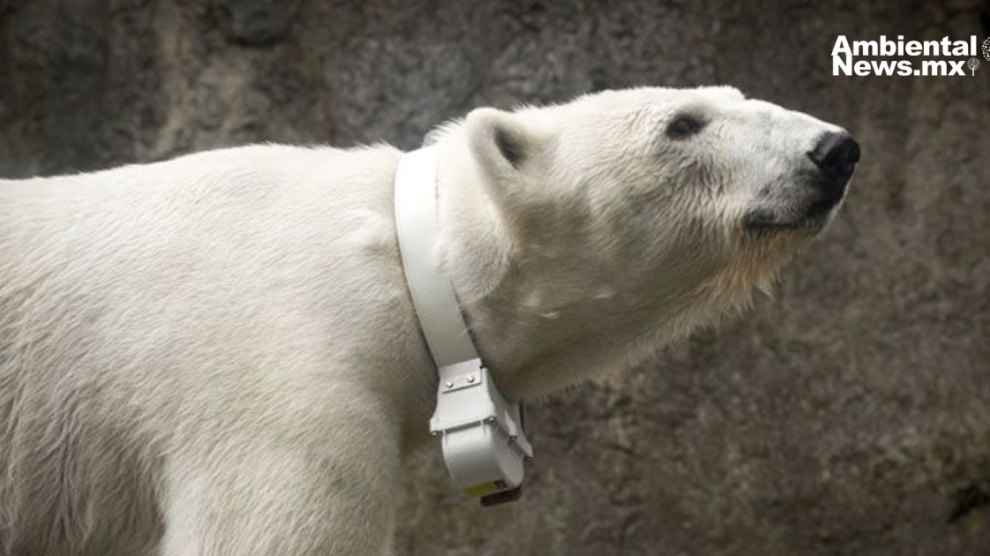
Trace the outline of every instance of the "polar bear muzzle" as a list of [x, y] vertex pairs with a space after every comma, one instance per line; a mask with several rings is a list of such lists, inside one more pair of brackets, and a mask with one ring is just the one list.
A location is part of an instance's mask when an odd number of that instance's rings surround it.
[[800, 177], [798, 187], [790, 190], [789, 199], [781, 206], [779, 193], [774, 195], [776, 202], [771, 204], [761, 203], [746, 213], [743, 222], [746, 229], [758, 231], [808, 229], [819, 230], [823, 228], [844, 198], [849, 183], [860, 159], [860, 147], [853, 137], [845, 131], [830, 131], [822, 134], [806, 154], [812, 164], [810, 168], [802, 168], [798, 173]]

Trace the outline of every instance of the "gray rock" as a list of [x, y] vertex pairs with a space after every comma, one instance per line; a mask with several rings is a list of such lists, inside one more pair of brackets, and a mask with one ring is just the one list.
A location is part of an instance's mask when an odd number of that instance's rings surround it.
[[294, 0], [214, 0], [210, 3], [224, 36], [230, 41], [246, 45], [255, 45], [259, 46], [270, 45], [287, 37], [296, 14], [298, 1]]

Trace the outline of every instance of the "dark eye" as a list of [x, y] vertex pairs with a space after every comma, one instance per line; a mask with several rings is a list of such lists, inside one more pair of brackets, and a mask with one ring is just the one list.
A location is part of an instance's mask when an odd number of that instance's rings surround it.
[[696, 116], [688, 114], [683, 114], [675, 117], [669, 124], [666, 130], [667, 136], [673, 139], [683, 139], [691, 136], [695, 134], [705, 127], [706, 122], [702, 119]]

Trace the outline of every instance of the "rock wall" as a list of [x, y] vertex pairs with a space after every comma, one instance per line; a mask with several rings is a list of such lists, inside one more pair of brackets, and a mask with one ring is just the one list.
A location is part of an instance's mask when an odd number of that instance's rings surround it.
[[990, 62], [970, 77], [833, 77], [830, 53], [837, 34], [862, 39], [901, 35], [922, 39], [990, 35], [990, 4], [976, 1], [799, 3], [780, 1], [597, 1], [371, 0], [364, 2], [281, 0], [0, 0], [0, 175], [7, 177], [90, 170], [127, 162], [156, 160], [195, 150], [258, 141], [346, 145], [384, 140], [411, 149], [431, 126], [477, 106], [558, 101], [588, 91], [638, 84], [674, 86], [720, 83], [843, 124], [859, 138], [865, 155], [844, 210], [832, 229], [787, 268], [773, 299], [761, 298], [748, 315], [696, 336], [636, 371], [615, 374], [530, 407], [529, 423], [539, 455], [523, 502], [485, 511], [453, 495], [435, 452], [413, 461], [403, 501], [396, 553], [404, 555], [519, 554], [810, 555], [990, 554], [990, 146]]

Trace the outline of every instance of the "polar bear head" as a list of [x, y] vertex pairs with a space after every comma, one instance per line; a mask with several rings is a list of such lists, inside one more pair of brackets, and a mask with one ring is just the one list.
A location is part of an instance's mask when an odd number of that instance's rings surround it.
[[765, 287], [785, 260], [829, 223], [842, 201], [859, 155], [859, 145], [841, 128], [770, 103], [745, 98], [739, 91], [724, 86], [685, 90], [646, 88], [596, 93], [562, 105], [505, 111], [482, 107], [440, 136], [452, 161], [441, 165], [441, 211], [449, 225], [443, 253], [483, 353], [488, 352], [512, 388], [528, 393], [549, 391], [598, 369], [641, 360], [644, 353], [747, 303], [754, 287]]

